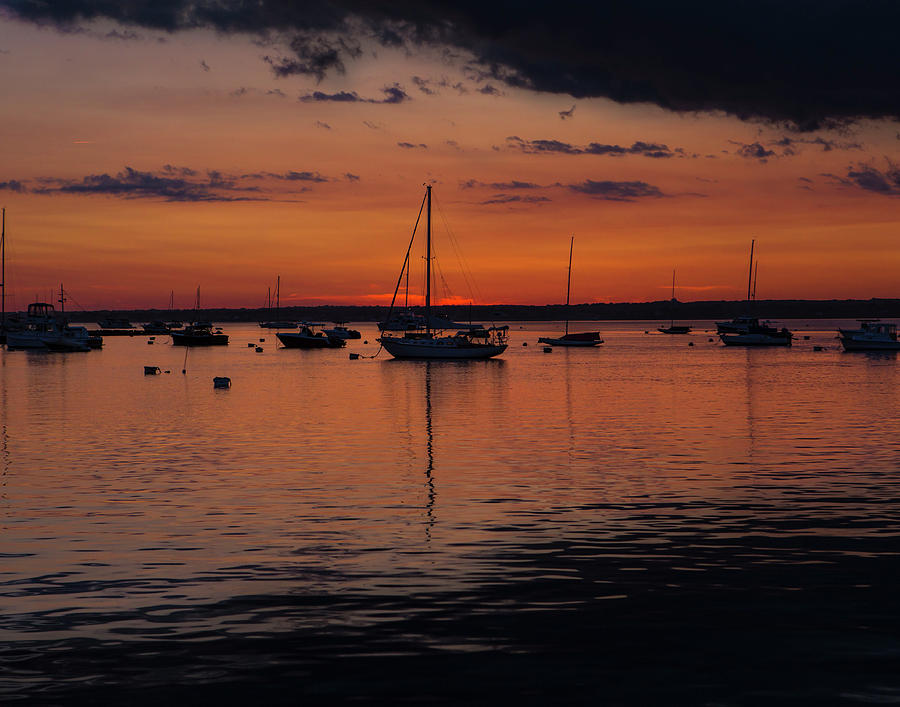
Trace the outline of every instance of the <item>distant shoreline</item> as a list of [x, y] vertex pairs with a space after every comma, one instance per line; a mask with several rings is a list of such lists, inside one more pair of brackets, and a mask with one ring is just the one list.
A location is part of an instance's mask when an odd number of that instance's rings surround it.
[[[718, 300], [686, 302], [661, 301], [637, 303], [597, 303], [566, 306], [561, 304], [537, 305], [454, 305], [433, 307], [437, 314], [456, 321], [480, 321], [484, 322], [561, 320], [691, 320], [729, 319], [749, 312], [747, 301]], [[900, 299], [870, 299], [866, 300], [762, 300], [751, 303], [749, 310], [754, 316], [770, 319], [813, 319], [900, 318]], [[223, 322], [255, 322], [273, 318], [275, 312], [261, 308], [205, 308], [200, 310], [170, 310], [153, 309], [70, 311], [66, 313], [71, 320], [77, 322], [93, 322], [109, 316], [126, 317], [134, 322], [147, 322], [155, 320], [176, 320], [187, 321], [202, 319]], [[316, 306], [282, 307], [277, 318], [298, 321], [383, 321], [389, 309], [385, 306], [322, 305]]]

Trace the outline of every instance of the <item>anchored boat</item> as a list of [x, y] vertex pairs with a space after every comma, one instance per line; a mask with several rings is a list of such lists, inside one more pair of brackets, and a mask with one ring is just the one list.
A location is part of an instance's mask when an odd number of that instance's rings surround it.
[[[486, 328], [481, 325], [452, 325], [458, 330], [452, 334], [445, 334], [443, 328], [435, 328], [431, 312], [432, 246], [432, 185], [426, 185], [426, 193], [418, 215], [421, 219], [422, 210], [427, 204], [426, 219], [425, 298], [424, 330], [406, 330], [402, 336], [383, 335], [377, 339], [387, 352], [398, 359], [450, 359], [465, 360], [487, 359], [502, 354], [507, 348], [507, 338], [508, 326]], [[415, 237], [414, 229], [386, 321], [392, 321], [393, 307], [404, 273], [408, 272], [411, 250]]]
[[[592, 347], [604, 343], [598, 332], [569, 333], [569, 321], [568, 316], [565, 322], [565, 331], [562, 337], [542, 337], [538, 339], [539, 343], [544, 343], [553, 346], [580, 347]], [[567, 287], [566, 308], [567, 316], [569, 310], [570, 302], [571, 280], [572, 260], [574, 241], [574, 235], [570, 241], [570, 253], [567, 278]]]

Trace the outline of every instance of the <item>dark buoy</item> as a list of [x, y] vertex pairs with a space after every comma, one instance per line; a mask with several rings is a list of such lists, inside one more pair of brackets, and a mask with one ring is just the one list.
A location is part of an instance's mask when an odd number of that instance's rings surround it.
[[349, 355], [349, 359], [351, 360], [355, 360], [359, 359], [360, 355], [357, 353], [350, 353]]
[[165, 374], [169, 374], [172, 372], [169, 370], [165, 370], [164, 372]]
[[694, 342], [689, 342], [688, 345], [689, 347], [693, 347], [694, 346]]
[[366, 341], [365, 339], [363, 343], [367, 345], [368, 343], [367, 339]]
[[252, 343], [248, 343], [247, 346], [249, 348], [253, 348], [255, 345]]
[[148, 345], [152, 345], [154, 343], [153, 340], [148, 340], [147, 343]]
[[214, 388], [230, 388], [231, 384], [231, 379], [228, 377], [214, 377], [213, 380]]
[[258, 345], [255, 349], [256, 353], [260, 353], [264, 351], [263, 347], [259, 346]]
[[265, 338], [259, 338], [259, 342], [262, 343], [266, 342], [265, 341]]
[[528, 344], [527, 342], [523, 342], [522, 346], [527, 348]]
[[809, 340], [810, 338], [810, 336], [808, 335], [804, 335], [803, 338], [805, 340]]
[[813, 349], [815, 351], [821, 351], [825, 350], [825, 347], [823, 346], [814, 346]]
[[709, 342], [713, 342], [714, 340], [713, 338], [709, 338], [708, 341]]
[[144, 375], [156, 375], [160, 373], [160, 368], [157, 366], [144, 366]]

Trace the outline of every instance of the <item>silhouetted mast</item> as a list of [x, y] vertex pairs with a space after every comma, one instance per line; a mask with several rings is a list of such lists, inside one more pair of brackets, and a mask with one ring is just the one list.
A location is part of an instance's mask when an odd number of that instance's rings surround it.
[[758, 259], [754, 266], [753, 284], [752, 293], [752, 298], [755, 303], [756, 297], [756, 287], [757, 283], [758, 265]]
[[431, 320], [431, 239], [432, 235], [431, 228], [432, 198], [432, 186], [427, 184], [427, 235], [426, 258], [426, 295], [425, 299], [426, 321], [426, 332], [430, 332], [431, 328], [430, 324]]
[[60, 283], [59, 296], [58, 302], [60, 305], [60, 311], [63, 315], [65, 311], [65, 305], [66, 299], [64, 295], [63, 283]]
[[676, 272], [673, 267], [672, 288], [671, 299], [672, 317], [670, 323], [670, 328], [674, 328], [674, 318], [675, 300], [675, 276]]
[[0, 226], [0, 290], [2, 290], [2, 294], [0, 294], [0, 311], [2, 311], [2, 327], [0, 331], [4, 332], [5, 337], [5, 207], [2, 210], [2, 226]]
[[568, 335], [569, 315], [570, 293], [572, 260], [574, 241], [574, 236], [572, 236], [570, 242], [570, 255], [568, 267], [567, 284], [566, 313], [567, 317], [565, 325], [565, 334]]
[[751, 239], [750, 265], [748, 275], [748, 281], [747, 300], [749, 305], [751, 298], [751, 284], [753, 272], [753, 258], [755, 239]]

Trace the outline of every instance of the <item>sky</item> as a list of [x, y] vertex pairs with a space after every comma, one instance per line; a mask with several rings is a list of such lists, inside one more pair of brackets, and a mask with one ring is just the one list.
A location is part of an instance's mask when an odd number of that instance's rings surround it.
[[[0, 0], [0, 204], [6, 208], [8, 308], [21, 308], [64, 284], [72, 308], [167, 308], [171, 291], [177, 307], [191, 307], [199, 285], [204, 307], [258, 307], [280, 274], [282, 304], [386, 304], [393, 292], [427, 182], [433, 185], [437, 299], [444, 302], [545, 304], [565, 301], [569, 240], [574, 235], [572, 302], [654, 301], [668, 298], [675, 269], [678, 300], [740, 299], [745, 296], [750, 241], [756, 239], [759, 299], [900, 297], [900, 122], [900, 50], [893, 37], [900, 7], [890, 2], [594, 2], [406, 2], [230, 0], [202, 1]], [[410, 284], [413, 302], [422, 295], [422, 238], [414, 246]]]

